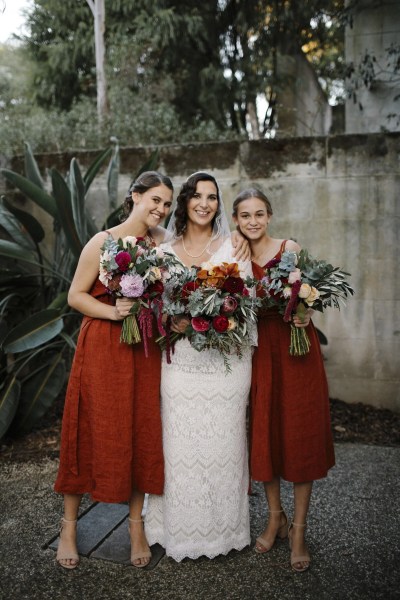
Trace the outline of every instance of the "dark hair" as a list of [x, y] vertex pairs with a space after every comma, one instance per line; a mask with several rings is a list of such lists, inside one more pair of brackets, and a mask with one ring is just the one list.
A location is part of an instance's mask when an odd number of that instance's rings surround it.
[[267, 210], [268, 215], [272, 216], [273, 213], [271, 204], [266, 195], [260, 190], [256, 188], [248, 188], [237, 195], [233, 203], [232, 214], [237, 217], [237, 212], [239, 204], [244, 201], [251, 198], [257, 198], [264, 202]]
[[130, 185], [127, 195], [123, 204], [123, 214], [121, 220], [123, 221], [127, 219], [133, 208], [133, 204], [132, 193], [135, 192], [142, 194], [151, 189], [160, 185], [164, 185], [173, 191], [173, 185], [170, 178], [157, 171], [144, 171]]
[[[220, 197], [219, 188], [215, 178], [208, 173], [199, 171], [189, 176], [187, 180], [182, 185], [177, 200], [177, 204], [174, 215], [175, 217], [175, 221], [176, 235], [181, 235], [185, 232], [187, 225], [187, 205], [190, 199], [193, 198], [196, 192], [197, 183], [200, 181], [211, 181], [216, 186], [218, 203], [220, 204]], [[216, 218], [219, 212], [217, 212], [212, 221], [211, 226], [213, 227]]]

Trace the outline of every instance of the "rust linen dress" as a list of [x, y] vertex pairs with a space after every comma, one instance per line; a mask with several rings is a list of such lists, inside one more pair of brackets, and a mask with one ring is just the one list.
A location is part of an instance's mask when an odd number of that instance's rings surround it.
[[[92, 318], [85, 316], [82, 323], [67, 390], [62, 427], [59, 471], [55, 485], [55, 492], [73, 494], [89, 493], [94, 500], [105, 502], [128, 502], [133, 488], [153, 494], [163, 493], [164, 469], [160, 407], [161, 353], [153, 338], [149, 340], [148, 359], [144, 354], [143, 344], [128, 345], [119, 341], [122, 322]], [[112, 299], [101, 282], [97, 279], [90, 294], [102, 302], [113, 304]]]
[[[311, 344], [310, 353], [300, 357], [289, 356], [290, 332], [290, 324], [285, 322], [275, 307], [263, 312], [259, 318], [258, 333], [258, 345], [253, 356], [250, 433], [250, 462], [252, 479], [259, 481], [270, 481], [275, 477], [281, 477], [290, 482], [306, 482], [325, 477], [335, 462], [330, 420], [328, 389], [319, 340], [314, 325], [310, 322], [307, 331]], [[255, 277], [260, 278], [264, 277], [264, 270], [253, 262], [253, 272]], [[280, 258], [285, 243], [284, 241], [276, 257]]]

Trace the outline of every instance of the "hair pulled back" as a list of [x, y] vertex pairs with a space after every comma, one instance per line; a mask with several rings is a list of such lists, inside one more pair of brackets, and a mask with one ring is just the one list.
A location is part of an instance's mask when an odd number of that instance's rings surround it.
[[145, 171], [138, 176], [137, 179], [132, 182], [130, 186], [126, 197], [123, 204], [123, 213], [120, 221], [126, 220], [132, 211], [134, 205], [132, 197], [132, 193], [135, 192], [142, 194], [151, 189], [160, 185], [164, 185], [172, 191], [173, 191], [173, 185], [170, 178], [157, 171]]
[[239, 193], [236, 197], [233, 203], [233, 215], [237, 216], [238, 207], [240, 203], [251, 198], [256, 198], [261, 200], [265, 204], [268, 216], [272, 216], [273, 213], [271, 204], [266, 195], [262, 191], [257, 188], [248, 188]]

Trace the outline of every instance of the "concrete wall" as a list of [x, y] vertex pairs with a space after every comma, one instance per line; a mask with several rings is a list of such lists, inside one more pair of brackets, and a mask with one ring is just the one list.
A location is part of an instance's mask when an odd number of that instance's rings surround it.
[[[361, 402], [400, 411], [400, 281], [398, 254], [399, 220], [400, 214], [399, 183], [400, 133], [309, 138], [298, 138], [244, 142], [173, 145], [162, 147], [160, 169], [172, 177], [176, 190], [188, 175], [200, 169], [209, 170], [219, 181], [225, 203], [229, 211], [235, 194], [252, 184], [260, 186], [270, 197], [274, 211], [271, 232], [274, 237], [294, 238], [316, 257], [323, 258], [351, 273], [351, 282], [357, 293], [343, 310], [328, 309], [323, 315], [317, 314], [314, 321], [328, 338], [328, 346], [323, 346], [331, 396], [349, 402]], [[152, 148], [126, 148], [121, 151], [120, 195], [123, 200], [131, 178], [150, 153]], [[105, 207], [105, 176], [94, 182], [89, 200], [100, 224], [107, 211]], [[54, 165], [63, 172], [67, 170], [71, 155], [42, 155], [37, 157], [41, 170]], [[76, 155], [82, 166], [89, 164], [95, 154], [84, 153]], [[17, 156], [10, 167], [23, 173], [23, 160]], [[42, 211], [35, 207], [36, 217]]]
[[[400, 38], [400, 0], [360, 0], [354, 15], [353, 26], [346, 27], [345, 38], [345, 48], [346, 62], [354, 64], [358, 68], [366, 52], [376, 58], [373, 68], [376, 74], [376, 80], [368, 90], [361, 82], [356, 92], [357, 102], [350, 98], [346, 103], [346, 133], [356, 133], [379, 132], [383, 130], [394, 131], [400, 131], [400, 73], [394, 74], [394, 62], [398, 60], [398, 56], [388, 57], [387, 49], [393, 45], [398, 47]], [[396, 118], [388, 119], [388, 114], [395, 114]], [[360, 102], [362, 110], [358, 107]]]

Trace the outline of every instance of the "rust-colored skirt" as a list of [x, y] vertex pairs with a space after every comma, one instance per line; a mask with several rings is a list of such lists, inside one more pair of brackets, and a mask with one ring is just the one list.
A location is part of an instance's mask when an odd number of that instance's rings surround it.
[[[142, 343], [131, 345], [120, 343], [121, 322], [84, 317], [82, 324], [67, 390], [62, 426], [59, 473], [55, 484], [55, 491], [64, 494], [78, 494], [89, 493], [94, 500], [105, 502], [120, 502], [129, 501], [133, 489], [154, 494], [163, 494], [164, 470], [160, 405], [161, 352], [154, 339], [149, 340], [149, 357], [145, 357]], [[104, 286], [97, 280], [91, 294], [102, 302], [112, 303], [105, 291]]]
[[289, 356], [290, 326], [275, 309], [271, 309], [259, 318], [258, 336], [258, 347], [254, 352], [253, 363], [251, 399], [250, 452], [251, 476], [256, 481], [269, 481], [278, 476], [290, 482], [306, 482], [325, 477], [328, 470], [335, 464], [333, 442], [330, 421], [328, 388], [318, 336], [312, 322], [306, 329], [311, 342], [310, 354], [300, 357]]

